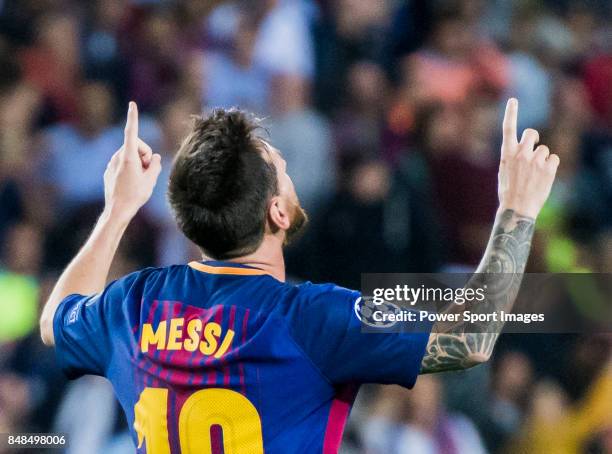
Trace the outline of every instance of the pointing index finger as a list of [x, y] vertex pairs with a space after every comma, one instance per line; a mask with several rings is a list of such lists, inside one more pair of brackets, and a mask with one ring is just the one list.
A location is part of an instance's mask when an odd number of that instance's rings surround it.
[[510, 98], [507, 103], [503, 123], [503, 142], [506, 144], [517, 144], [517, 126], [518, 106], [518, 102], [516, 98]]
[[128, 153], [135, 153], [138, 148], [138, 111], [136, 103], [130, 101], [128, 109], [126, 124], [124, 132], [124, 137], [125, 151]]

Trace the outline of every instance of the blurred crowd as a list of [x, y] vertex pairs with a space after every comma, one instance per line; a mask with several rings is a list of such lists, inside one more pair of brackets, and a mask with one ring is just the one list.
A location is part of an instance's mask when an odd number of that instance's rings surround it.
[[[217, 106], [240, 106], [262, 117], [271, 142], [282, 151], [302, 203], [312, 218], [308, 232], [286, 252], [288, 271], [294, 280], [329, 281], [359, 289], [361, 272], [429, 272], [473, 270], [485, 247], [497, 206], [497, 175], [502, 107], [509, 95], [519, 98], [519, 126], [539, 129], [542, 142], [562, 158], [557, 183], [539, 220], [529, 272], [612, 272], [612, 5], [605, 0], [240, 0], [223, 2], [206, 0], [0, 0], [0, 432], [60, 431], [70, 433], [69, 453], [133, 453], [123, 418], [106, 381], [89, 376], [68, 384], [37, 337], [37, 316], [50, 286], [87, 236], [102, 208], [104, 167], [122, 141], [122, 122], [128, 100], [136, 100], [141, 112], [140, 136], [163, 156], [164, 169], [153, 197], [130, 226], [111, 271], [114, 278], [144, 266], [182, 263], [198, 257], [197, 250], [178, 234], [164, 195], [173, 154], [190, 125], [189, 117]], [[421, 377], [412, 392], [398, 387], [364, 387], [351, 417], [342, 452], [375, 454], [550, 453], [612, 453], [612, 343], [609, 335], [504, 335], [491, 363], [466, 372]]]

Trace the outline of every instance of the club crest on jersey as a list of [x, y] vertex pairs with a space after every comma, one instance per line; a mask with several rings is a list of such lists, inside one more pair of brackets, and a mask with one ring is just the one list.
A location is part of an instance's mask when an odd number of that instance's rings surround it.
[[376, 305], [371, 297], [360, 296], [354, 303], [354, 310], [356, 317], [364, 324], [376, 328], [388, 328], [395, 325], [398, 321], [388, 321], [390, 320], [379, 321], [375, 320], [374, 315], [375, 312], [384, 313], [388, 314], [393, 313], [397, 314], [401, 312], [400, 308], [393, 304], [385, 301], [385, 302]]

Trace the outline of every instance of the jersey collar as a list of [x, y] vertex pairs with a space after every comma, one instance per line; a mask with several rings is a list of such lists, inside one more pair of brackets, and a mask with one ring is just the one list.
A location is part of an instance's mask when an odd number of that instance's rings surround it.
[[245, 265], [231, 262], [211, 261], [200, 262], [196, 261], [189, 262], [190, 267], [196, 270], [210, 274], [237, 275], [264, 275], [268, 273], [260, 269]]

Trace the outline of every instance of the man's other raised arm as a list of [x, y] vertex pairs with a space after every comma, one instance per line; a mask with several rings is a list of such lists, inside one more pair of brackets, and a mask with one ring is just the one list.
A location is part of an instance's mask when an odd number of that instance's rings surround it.
[[[517, 139], [517, 126], [518, 104], [517, 99], [510, 99], [507, 104], [503, 124], [503, 138], [499, 176], [499, 187], [498, 192], [500, 203], [491, 237], [480, 265], [467, 287], [484, 287], [488, 289], [503, 288], [500, 292], [488, 291], [485, 300], [473, 308], [474, 312], [489, 313], [502, 310], [507, 312], [511, 310], [518, 293], [529, 254], [536, 218], [549, 195], [559, 163], [558, 156], [550, 153], [545, 145], [536, 146], [539, 141], [538, 132], [532, 129], [525, 130], [519, 143]], [[451, 325], [444, 323], [434, 324], [422, 362], [421, 373], [429, 373], [468, 368], [489, 360], [504, 323], [500, 321], [482, 322], [475, 333], [474, 326], [461, 321]], [[458, 310], [453, 303], [449, 311]]]

